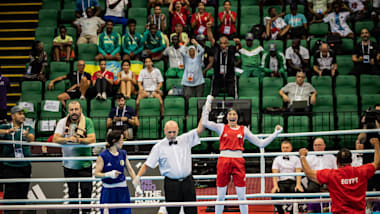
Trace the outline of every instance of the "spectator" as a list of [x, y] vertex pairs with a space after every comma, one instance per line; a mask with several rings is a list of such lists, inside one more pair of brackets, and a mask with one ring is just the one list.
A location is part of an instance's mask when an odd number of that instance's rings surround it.
[[85, 101], [88, 89], [91, 83], [91, 75], [88, 73], [84, 71], [85, 66], [85, 62], [83, 60], [79, 60], [77, 63], [77, 71], [73, 71], [66, 75], [58, 77], [52, 80], [51, 81], [48, 86], [48, 90], [53, 90], [54, 88], [54, 84], [59, 81], [68, 79], [71, 83], [71, 87], [64, 92], [58, 95], [57, 99], [61, 101], [64, 110], [66, 105], [66, 100], [79, 98]]
[[129, 31], [123, 36], [122, 41], [122, 46], [124, 54], [123, 59], [124, 60], [130, 60], [139, 59], [142, 52], [144, 48], [144, 44], [143, 37], [140, 33], [135, 31], [136, 29], [136, 20], [134, 19], [129, 19], [128, 22], [128, 27]]
[[161, 115], [163, 115], [164, 109], [162, 95], [163, 97], [163, 93], [161, 89], [163, 85], [163, 78], [159, 69], [153, 67], [153, 63], [152, 58], [148, 56], [144, 60], [145, 68], [140, 71], [138, 78], [139, 93], [136, 102], [136, 108], [138, 113], [138, 111], [139, 103], [141, 99], [149, 97], [153, 97], [159, 100], [160, 102], [160, 111]]
[[107, 21], [111, 21], [115, 24], [121, 24], [123, 25], [123, 29], [127, 26], [128, 22], [128, 20], [129, 19], [125, 18], [125, 8], [129, 6], [128, 4], [128, 0], [108, 0], [110, 1], [106, 1], [106, 11], [104, 16], [104, 20]]
[[117, 75], [116, 85], [120, 85], [120, 92], [126, 99], [130, 99], [132, 94], [135, 95], [137, 94], [136, 88], [137, 84], [136, 74], [130, 70], [130, 61], [128, 60], [123, 60], [122, 64], [121, 62], [122, 69]]
[[[367, 1], [363, 0], [346, 0], [344, 1], [346, 4], [343, 4], [342, 7], [350, 12], [350, 15], [349, 20], [352, 22], [354, 22], [366, 19], [369, 17], [369, 12], [367, 8]], [[346, 5], [347, 4], [348, 4], [348, 6]]]
[[[186, 30], [187, 24], [186, 26], [187, 21], [187, 17], [190, 13], [188, 9], [189, 8], [189, 4], [188, 0], [185, 0], [185, 6], [182, 6], [182, 5], [181, 1], [168, 0], [170, 1], [169, 9], [168, 9], [171, 16], [171, 21], [172, 25], [171, 32], [173, 32], [175, 31], [175, 27], [177, 24], [181, 24], [183, 28], [185, 28]], [[174, 11], [173, 8], [173, 3], [174, 5]]]
[[237, 18], [236, 12], [230, 10], [231, 6], [231, 1], [229, 0], [225, 0], [223, 4], [224, 10], [224, 11], [218, 13], [219, 22], [221, 23], [219, 30], [219, 34], [222, 36], [226, 36], [229, 40], [232, 40], [234, 38], [236, 31], [236, 26], [235, 28], [236, 20], [236, 16]]
[[300, 38], [305, 39], [307, 38], [307, 26], [308, 28], [306, 17], [302, 14], [298, 13], [298, 7], [296, 3], [294, 3], [290, 5], [290, 9], [291, 13], [286, 15], [284, 19], [285, 23], [289, 26], [290, 26], [289, 33], [289, 37], [292, 39]]
[[289, 30], [290, 28], [281, 17], [285, 15], [285, 12], [283, 12], [278, 15], [276, 10], [273, 6], [268, 9], [268, 13], [269, 17], [265, 17], [264, 20], [264, 24], [266, 27], [266, 37], [269, 41], [269, 39], [274, 40], [279, 39], [283, 39], [286, 34]]
[[210, 22], [212, 23], [214, 22], [213, 18], [210, 13], [206, 12], [205, 11], [205, 5], [203, 2], [199, 2], [198, 5], [198, 13], [194, 13], [191, 18], [191, 26], [194, 31], [193, 30], [194, 35], [198, 35], [200, 34], [207, 35], [207, 30], [206, 23]]
[[[213, 68], [214, 58], [214, 53], [212, 48], [206, 46], [205, 43], [206, 38], [202, 33], [201, 35], [197, 35], [196, 39], [199, 44], [201, 45], [204, 50], [204, 54], [202, 63], [203, 75], [204, 76], [212, 76], [213, 74]], [[212, 74], [210, 75], [206, 74], [208, 73]], [[211, 72], [208, 72], [209, 71]]]
[[100, 5], [98, 0], [86, 0], [88, 1], [82, 0], [76, 0], [76, 10], [75, 12], [76, 18], [87, 17], [88, 15], [89, 14], [84, 12], [87, 11], [88, 8], [92, 8], [95, 10], [94, 15], [99, 17], [101, 10]]
[[[154, 8], [155, 11], [157, 6], [166, 5], [170, 3], [170, 0], [148, 0], [148, 5], [147, 10], [148, 8], [148, 15], [151, 11], [151, 8]], [[157, 24], [156, 22], [155, 24]]]
[[[68, 115], [58, 122], [54, 133], [53, 142], [63, 144], [69, 143], [74, 144], [89, 144], [96, 143], [96, 138], [93, 121], [83, 114], [81, 104], [77, 101], [70, 101], [68, 108]], [[64, 172], [64, 178], [77, 177], [92, 177], [92, 160], [67, 160], [63, 162]], [[92, 182], [67, 182], [68, 188], [69, 198], [79, 198], [78, 189], [78, 184], [80, 185], [81, 193], [81, 197], [86, 198], [91, 198], [92, 188]], [[62, 149], [63, 157], [92, 156], [91, 147], [79, 148], [81, 147], [63, 147]], [[79, 214], [79, 209], [73, 209], [71, 213]], [[86, 209], [82, 211], [89, 214], [91, 209]], [[79, 202], [70, 202], [72, 204]], [[81, 202], [84, 203], [91, 203], [89, 202]]]
[[154, 9], [154, 13], [149, 15], [147, 21], [148, 24], [156, 24], [158, 28], [161, 32], [165, 32], [167, 27], [166, 24], [166, 15], [162, 13], [160, 4], [155, 4]]
[[153, 61], [158, 61], [162, 59], [163, 55], [163, 51], [164, 51], [166, 47], [165, 43], [164, 34], [160, 31], [157, 29], [157, 25], [155, 24], [149, 24], [151, 25], [147, 25], [147, 27], [143, 35], [143, 41], [146, 41], [146, 48], [144, 51], [147, 55], [151, 56]]
[[329, 75], [333, 77], [337, 76], [337, 67], [336, 58], [335, 54], [331, 51], [329, 49], [329, 45], [326, 43], [322, 43], [320, 46], [320, 50], [315, 53], [314, 57], [313, 70], [320, 76], [325, 75]]
[[350, 13], [345, 11], [346, 12], [341, 12], [340, 9], [341, 5], [337, 2], [334, 2], [333, 5], [334, 12], [330, 13], [325, 17], [323, 18], [323, 22], [328, 23], [329, 23], [331, 31], [332, 34], [335, 35], [339, 36], [342, 38], [348, 38], [353, 39], [354, 35], [347, 23]]
[[112, 72], [106, 70], [106, 60], [102, 58], [99, 62], [100, 70], [96, 72], [92, 75], [91, 82], [92, 80], [92, 85], [97, 95], [96, 96], [97, 99], [101, 99], [106, 100], [107, 98], [107, 93], [110, 97], [112, 93], [112, 89], [114, 78], [114, 76]]
[[261, 78], [261, 76], [262, 70], [260, 66], [261, 58], [261, 54], [264, 50], [260, 44], [260, 40], [254, 40], [253, 34], [251, 33], [247, 33], [245, 37], [245, 45], [243, 46], [240, 41], [239, 39], [235, 39], [235, 44], [236, 42], [238, 49], [239, 47], [239, 51], [237, 54], [238, 63], [240, 64], [241, 61], [241, 67], [244, 72], [240, 75], [243, 77], [248, 77], [252, 76]]
[[98, 37], [98, 52], [99, 52], [95, 58], [95, 61], [98, 61], [102, 59], [119, 61], [121, 60], [120, 51], [121, 42], [121, 38], [119, 34], [115, 32], [113, 32], [113, 22], [109, 20], [109, 21], [106, 22], [106, 31], [102, 32]]
[[204, 52], [204, 50], [200, 44], [194, 39], [191, 40], [192, 45], [186, 49], [187, 44], [191, 41], [189, 40], [180, 48], [180, 52], [183, 56], [185, 65], [185, 69], [181, 84], [184, 86], [184, 97], [187, 104], [190, 97], [202, 97], [204, 93], [204, 88], [205, 82], [203, 77], [202, 68], [202, 59]]
[[326, 14], [330, 13], [331, 9], [331, 5], [333, 2], [333, 0], [307, 0], [308, 4], [308, 21], [312, 23], [316, 21], [322, 21], [322, 20]]
[[[35, 133], [33, 128], [24, 124], [25, 119], [25, 115], [24, 110], [19, 106], [14, 106], [11, 110], [11, 115], [12, 121], [9, 123], [0, 125], [0, 137], [5, 140], [10, 141], [25, 142], [31, 142], [35, 140]], [[2, 162], [2, 174], [1, 179], [12, 179], [16, 178], [25, 179], [31, 178], [31, 166], [30, 161], [19, 161], [15, 162]], [[19, 199], [27, 199], [29, 188], [29, 181], [24, 183], [8, 183], [4, 184], [4, 199]], [[2, 150], [1, 157], [13, 157], [17, 159], [31, 156], [30, 146], [26, 145], [14, 144], [6, 144], [2, 146]], [[17, 213], [24, 213], [19, 209]], [[8, 211], [7, 213], [12, 213]]]
[[24, 80], [30, 80], [34, 81], [36, 80], [44, 82], [46, 81], [46, 76], [45, 69], [48, 65], [47, 60], [47, 54], [44, 50], [44, 46], [43, 42], [37, 40], [33, 42], [32, 48], [29, 55], [29, 63], [26, 74], [23, 76]]
[[117, 94], [115, 98], [116, 98], [116, 100], [117, 106], [112, 108], [107, 119], [107, 128], [109, 129], [122, 131], [123, 135], [126, 139], [132, 139], [133, 137], [133, 127], [139, 126], [139, 121], [134, 110], [134, 109], [129, 106], [126, 105], [126, 101], [125, 97], [121, 94]]
[[172, 37], [172, 46], [166, 48], [164, 52], [163, 53], [165, 61], [169, 61], [169, 68], [166, 74], [168, 78], [169, 77], [176, 77], [182, 75], [184, 70], [184, 60], [182, 55], [180, 51], [179, 39], [177, 35], [176, 35]]
[[175, 34], [176, 35], [179, 37], [179, 44], [182, 45], [186, 42], [188, 38], [188, 34], [185, 32], [183, 32], [183, 28], [182, 24], [179, 23], [175, 25], [175, 32], [171, 34], [170, 35], [170, 40], [172, 40], [172, 38]]
[[72, 50], [73, 39], [72, 37], [66, 34], [66, 27], [62, 24], [59, 28], [60, 35], [54, 38], [53, 43], [54, 53], [53, 58], [58, 62], [62, 60], [64, 60], [67, 62], [74, 59], [75, 55], [73, 49]]
[[361, 35], [362, 41], [357, 44], [354, 49], [354, 53], [352, 56], [352, 60], [354, 63], [354, 69], [351, 73], [356, 75], [358, 76], [362, 74], [374, 74], [378, 75], [380, 74], [379, 70], [375, 67], [375, 62], [379, 54], [377, 44], [369, 39], [370, 38], [370, 34], [368, 30], [369, 29], [363, 28], [361, 31]]
[[273, 43], [269, 45], [269, 53], [267, 52], [263, 54], [262, 59], [261, 66], [266, 74], [270, 74], [271, 77], [277, 77], [281, 76], [285, 79], [287, 79], [286, 66], [285, 56], [284, 56], [282, 52], [277, 50], [276, 44]]
[[[290, 112], [294, 112], [298, 110], [300, 110], [304, 112], [309, 112], [310, 110], [309, 106], [310, 104], [314, 105], [316, 102], [316, 98], [317, 92], [310, 83], [306, 82], [304, 82], [305, 78], [306, 77], [304, 72], [297, 72], [296, 78], [296, 82], [291, 82], [286, 85], [281, 89], [280, 89], [279, 93], [285, 103], [288, 103], [288, 111]], [[307, 101], [307, 105], [305, 108], [299, 109], [295, 108], [293, 105], [294, 100], [295, 101]]]
[[378, 24], [380, 16], [380, 0], [373, 0], [372, 2], [372, 6], [371, 19], [373, 20], [374, 24], [375, 27], [379, 25]]
[[[286, 193], [305, 192], [301, 184], [301, 176], [282, 176], [280, 177], [273, 177], [273, 187], [271, 191], [273, 193]], [[281, 155], [283, 156], [278, 156], [274, 159], [272, 167], [272, 173], [288, 173], [301, 172], [302, 168], [300, 160], [297, 156], [291, 155], [292, 156], [286, 155]], [[292, 152], [292, 145], [290, 141], [285, 140], [281, 144], [281, 152]], [[284, 209], [283, 211], [282, 205], [276, 205], [277, 212], [280, 214], [284, 214]]]
[[[353, 167], [357, 167], [363, 165], [363, 153], [354, 153], [352, 156], [352, 161], [351, 166]], [[363, 144], [358, 141], [356, 141], [355, 144], [355, 150], [364, 150], [364, 144]]]
[[0, 73], [0, 124], [5, 123], [7, 120], [7, 91], [10, 87], [10, 82], [8, 78], [3, 76], [2, 75], [1, 70]]
[[238, 47], [234, 46], [229, 46], [227, 37], [223, 36], [219, 38], [219, 45], [215, 40], [211, 28], [213, 23], [209, 22], [207, 25], [207, 30], [208, 38], [211, 43], [211, 45], [214, 50], [214, 74], [212, 82], [211, 93], [212, 96], [217, 97], [222, 90], [230, 97], [237, 98], [237, 84], [234, 67], [235, 67], [235, 57], [237, 50], [238, 52]]
[[76, 27], [78, 35], [79, 33], [80, 35], [78, 39], [77, 42], [78, 45], [82, 44], [87, 43], [97, 44], [97, 36], [102, 30], [105, 24], [105, 23], [102, 19], [98, 17], [93, 15], [93, 11], [90, 7], [86, 9], [87, 17], [83, 17], [78, 19], [73, 22], [74, 27]]
[[287, 48], [285, 52], [285, 56], [287, 63], [287, 70], [288, 76], [295, 76], [297, 72], [302, 71], [300, 72], [304, 72], [308, 75], [310, 74], [309, 63], [309, 51], [304, 47], [300, 46], [300, 40], [298, 39], [294, 39], [293, 41], [292, 39], [292, 43], [291, 47]]

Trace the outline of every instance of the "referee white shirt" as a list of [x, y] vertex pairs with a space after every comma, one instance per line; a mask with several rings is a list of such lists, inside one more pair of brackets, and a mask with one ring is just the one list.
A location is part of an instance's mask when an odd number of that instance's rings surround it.
[[330, 154], [324, 154], [322, 155], [310, 155], [306, 156], [306, 159], [310, 167], [314, 170], [331, 169], [337, 169], [336, 157], [334, 155]]
[[352, 161], [351, 166], [353, 167], [357, 167], [363, 165], [363, 154], [361, 153], [355, 153], [353, 154], [352, 155]]
[[[276, 169], [279, 170], [279, 173], [295, 173], [297, 168], [302, 168], [300, 160], [297, 156], [279, 156], [275, 158], [273, 162], [272, 169]], [[294, 180], [296, 180], [295, 176], [280, 176], [277, 181], [281, 181], [289, 179]]]
[[177, 144], [169, 145], [169, 142], [167, 138], [162, 139], [160, 142], [154, 145], [145, 163], [149, 168], [155, 168], [158, 163], [161, 175], [173, 179], [179, 179], [184, 178], [190, 175], [192, 171], [192, 167], [191, 148], [201, 143], [196, 129], [195, 129], [176, 137]]

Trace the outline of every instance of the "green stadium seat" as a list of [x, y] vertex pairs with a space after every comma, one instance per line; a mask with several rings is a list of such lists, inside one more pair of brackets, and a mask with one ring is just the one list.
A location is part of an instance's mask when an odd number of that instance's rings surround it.
[[203, 99], [205, 98], [195, 97], [190, 97], [188, 103], [188, 115], [191, 116], [197, 116], [198, 109], [197, 108], [197, 104], [199, 99]]
[[64, 0], [63, 7], [63, 9], [74, 9], [75, 11], [76, 5], [76, 1], [68, 0]]
[[[51, 120], [55, 119], [56, 120], [60, 119], [62, 116], [62, 105], [60, 101], [56, 100], [44, 100], [41, 102], [41, 106], [40, 119], [44, 120]], [[58, 104], [58, 107], [55, 111], [54, 109]]]
[[343, 94], [347, 95], [351, 94], [352, 95], [356, 95], [357, 91], [357, 87], [356, 86], [357, 82], [356, 81], [356, 77], [352, 75], [338, 75], [336, 78], [336, 90], [335, 88], [336, 95], [339, 95]]
[[339, 75], [345, 75], [349, 74], [352, 70], [354, 66], [352, 60], [352, 55], [338, 55], [336, 58], [338, 69]]
[[136, 28], [136, 32], [138, 32], [142, 34], [145, 32], [145, 26], [146, 25], [142, 24], [146, 22], [141, 22], [141, 23], [136, 21], [137, 23]]
[[139, 119], [140, 125], [137, 130], [137, 139], [157, 139], [159, 136], [159, 130], [158, 132], [159, 126], [159, 116], [139, 116]]
[[[259, 1], [257, 0], [241, 0], [240, 2], [242, 7], [249, 6], [254, 6], [258, 5]], [[233, 2], [235, 1], [230, 1], [233, 3], [231, 4], [237, 6], [238, 4], [238, 2], [237, 1]], [[219, 1], [219, 4], [223, 3], [223, 1]]]
[[352, 39], [344, 38], [342, 40], [342, 47], [341, 45], [342, 51], [346, 54], [351, 54], [353, 51], [354, 47], [354, 43]]
[[182, 82], [182, 80], [178, 78], [172, 78], [174, 79], [169, 78], [171, 79], [167, 79], [165, 85], [166, 83], [165, 88], [166, 92], [167, 92], [171, 89], [175, 87], [182, 87], [181, 80]]
[[259, 77], [249, 77], [247, 78], [240, 78], [239, 81], [239, 85], [238, 89], [239, 97], [259, 97], [260, 93]]
[[[329, 113], [320, 113], [313, 115], [312, 120], [312, 130], [313, 132], [326, 131], [331, 131], [335, 130], [334, 127], [334, 116], [332, 112], [327, 112]], [[322, 137], [324, 140], [328, 149], [330, 149], [334, 148], [335, 145], [333, 141], [334, 137], [332, 136], [319, 136], [317, 137]]]
[[42, 82], [38, 81], [23, 81], [21, 84], [21, 101], [31, 101], [39, 103], [42, 99]]
[[205, 97], [210, 94], [211, 88], [211, 80], [207, 78], [205, 78], [205, 82], [204, 97]]
[[360, 95], [376, 94], [380, 94], [380, 76], [370, 75], [360, 75]]
[[277, 51], [278, 50], [282, 52], [284, 52], [285, 51], [283, 45], [284, 47], [284, 44], [282, 40], [265, 40], [263, 46], [264, 46], [264, 50], [269, 50], [269, 45], [273, 43], [275, 43], [277, 47]]
[[328, 30], [329, 28], [328, 24], [324, 23], [314, 23], [309, 26], [309, 31], [310, 35], [313, 35], [317, 37], [323, 37], [328, 34]]
[[55, 26], [40, 26], [35, 29], [35, 34], [36, 40], [44, 40], [48, 39], [53, 40], [55, 33]]
[[[88, 113], [87, 108], [88, 110], [87, 105], [87, 100], [75, 99], [71, 99], [73, 100], [69, 100], [65, 103], [67, 103], [66, 108], [66, 112], [68, 112], [68, 106], [72, 101], [76, 101], [80, 103], [82, 110], [83, 114], [87, 116], [87, 111]], [[107, 116], [108, 118], [108, 115]]]
[[51, 81], [50, 80], [45, 83], [45, 88], [44, 99], [47, 100], [56, 100], [58, 95], [64, 92], [65, 92], [66, 86], [65, 82], [63, 81], [56, 82], [54, 85], [54, 89], [49, 91], [48, 86]]
[[127, 99], [125, 105], [130, 107], [134, 109], [135, 111], [136, 109], [136, 100], [134, 99]]
[[331, 95], [320, 95], [318, 94], [316, 98], [316, 103], [317, 104], [313, 105], [313, 112], [332, 112], [334, 111], [333, 100], [333, 96]]
[[51, 79], [51, 80], [56, 78], [62, 76], [69, 74], [70, 70], [70, 64], [67, 62], [51, 62], [50, 65], [50, 70], [49, 79]]
[[89, 116], [92, 118], [96, 117], [105, 119], [106, 118], [107, 118], [111, 109], [111, 103], [112, 103], [110, 99], [105, 100], [101, 100], [93, 99], [90, 102], [90, 109]]
[[[290, 133], [307, 132], [311, 131], [309, 129], [309, 122], [310, 124], [309, 117], [307, 116], [289, 116], [288, 119], [287, 128], [287, 132]], [[293, 148], [297, 149], [301, 148], [305, 148], [308, 146], [307, 137], [293, 137], [289, 140], [292, 142]]]
[[82, 44], [78, 45], [78, 59], [81, 60], [90, 61], [94, 60], [94, 59], [98, 52], [98, 49], [97, 44]]
[[61, 9], [60, 20], [61, 24], [70, 24], [76, 19], [75, 14], [75, 9], [63, 9], [62, 11]]
[[363, 28], [367, 28], [370, 32], [373, 29], [374, 25], [373, 21], [358, 21], [356, 22], [355, 23], [355, 34], [359, 36], [361, 31]]
[[252, 97], [246, 96], [248, 97], [241, 97], [238, 99], [250, 99], [251, 101], [251, 113], [254, 114], [258, 114], [260, 111], [259, 107], [260, 105], [260, 101], [259, 97]]
[[215, 10], [216, 8], [212, 6], [205, 6], [205, 11], [211, 14], [211, 15], [214, 19], [215, 22], [215, 18], [217, 18], [215, 15], [216, 10], [215, 12]]
[[164, 116], [171, 116], [184, 117], [185, 115], [185, 102], [184, 97], [176, 96], [174, 97], [167, 97], [164, 101], [164, 107], [165, 111]]
[[56, 27], [57, 25], [58, 13], [56, 9], [41, 9], [39, 12], [39, 24], [37, 24], [41, 27]]
[[262, 91], [262, 95], [263, 97], [268, 96], [275, 96], [279, 94], [279, 90], [283, 87], [283, 79], [279, 77], [274, 78], [272, 77], [264, 77], [263, 80]]
[[380, 94], [366, 94], [361, 96], [361, 109], [362, 111], [366, 111], [370, 106], [372, 110], [373, 108], [374, 110], [374, 105], [380, 103]]
[[[147, 9], [145, 8], [131, 8], [128, 12], [128, 17], [132, 17], [136, 19], [137, 18], [144, 18], [146, 21], [147, 13]], [[141, 22], [140, 24], [142, 24]]]
[[42, 9], [51, 9], [60, 10], [61, 6], [61, 1], [51, 0], [43, 0], [42, 3]]
[[272, 96], [263, 96], [262, 101], [262, 110], [265, 111], [266, 109], [267, 108], [274, 107], [278, 108], [283, 106], [283, 101], [280, 95], [276, 95]]
[[246, 7], [241, 7], [241, 11], [240, 15], [241, 15], [240, 19], [240, 23], [243, 24], [249, 24], [249, 30], [253, 25], [261, 23], [260, 22], [260, 7], [258, 6], [244, 6]]
[[313, 76], [312, 79], [312, 85], [316, 90], [318, 94], [323, 95], [332, 95], [332, 80], [331, 76]]
[[[147, 6], [147, 1], [135, 0], [130, 1], [132, 2], [133, 8], [146, 8]], [[132, 10], [134, 9], [129, 9]]]
[[252, 25], [253, 24], [247, 24], [241, 23], [240, 26], [240, 33], [241, 37], [245, 36], [247, 33], [251, 31]]
[[158, 99], [154, 98], [145, 98], [140, 100], [139, 111], [139, 116], [160, 116], [160, 104]]
[[159, 69], [160, 70], [162, 75], [164, 75], [164, 70], [165, 72], [164, 66], [164, 62], [165, 61], [162, 60], [154, 62], [154, 67]]
[[123, 28], [122, 24], [115, 24], [113, 27], [113, 32], [115, 32], [119, 34], [119, 35], [123, 35], [123, 31], [122, 33]]
[[93, 124], [94, 124], [94, 128], [96, 136], [97, 142], [101, 142], [106, 140], [107, 132], [106, 120], [103, 118], [92, 118]]
[[356, 95], [337, 95], [336, 98], [337, 106], [336, 111], [339, 112], [357, 112], [358, 110], [358, 100]]
[[[281, 125], [283, 128], [284, 126], [284, 120], [282, 116], [280, 115], [275, 115], [263, 114], [262, 119], [262, 133], [265, 134], [269, 134], [273, 133], [276, 125]], [[274, 150], [278, 150], [280, 149], [281, 139], [279, 138], [277, 138], [269, 144], [265, 149]]]

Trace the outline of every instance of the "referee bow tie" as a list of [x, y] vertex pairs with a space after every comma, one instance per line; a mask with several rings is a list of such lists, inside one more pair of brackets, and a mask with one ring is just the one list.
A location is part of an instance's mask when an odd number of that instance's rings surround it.
[[169, 141], [169, 145], [171, 146], [173, 144], [177, 144], [177, 141]]
[[289, 156], [283, 156], [284, 161], [285, 160], [289, 160]]
[[323, 157], [323, 154], [317, 154], [319, 155], [315, 155], [318, 157]]

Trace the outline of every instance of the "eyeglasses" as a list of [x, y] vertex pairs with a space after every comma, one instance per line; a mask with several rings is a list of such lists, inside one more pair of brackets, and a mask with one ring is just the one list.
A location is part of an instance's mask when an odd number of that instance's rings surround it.
[[168, 134], [176, 134], [176, 131], [168, 131]]

